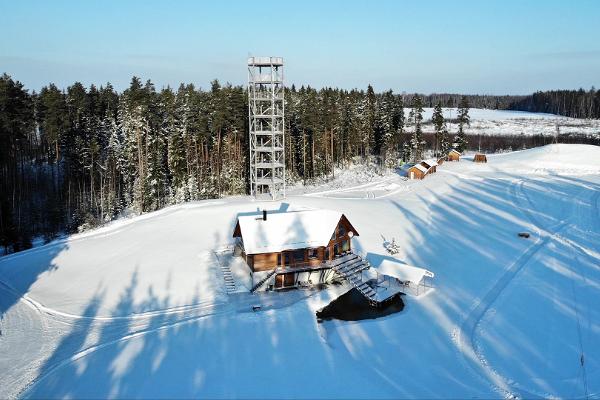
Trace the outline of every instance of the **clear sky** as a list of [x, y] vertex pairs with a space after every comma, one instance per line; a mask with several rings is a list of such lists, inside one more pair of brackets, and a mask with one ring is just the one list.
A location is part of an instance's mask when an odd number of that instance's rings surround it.
[[269, 55], [285, 57], [287, 84], [352, 88], [365, 88], [370, 82], [378, 91], [392, 88], [396, 92], [446, 92], [508, 94], [524, 94], [538, 90], [600, 86], [600, 0], [518, 0], [336, 1], [332, 0], [226, 1], [217, 0], [175, 1], [58, 1], [0, 0], [0, 69], [35, 90], [52, 81], [62, 88], [78, 80], [86, 85], [110, 82], [119, 90], [126, 88], [133, 74], [153, 81], [157, 88], [168, 85], [177, 87], [180, 82], [193, 83], [206, 89], [213, 78], [239, 85], [246, 81], [246, 59], [248, 55]]

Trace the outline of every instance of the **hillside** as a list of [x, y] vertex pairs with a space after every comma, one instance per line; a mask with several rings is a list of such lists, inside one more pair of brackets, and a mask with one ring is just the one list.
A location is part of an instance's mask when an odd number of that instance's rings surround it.
[[[600, 396], [600, 203], [600, 147], [564, 144], [489, 156], [487, 164], [474, 164], [467, 155], [458, 163], [445, 163], [423, 181], [408, 181], [399, 174], [371, 178], [354, 186], [346, 175], [326, 186], [296, 191], [283, 202], [257, 202], [245, 196], [187, 203], [129, 219], [117, 220], [105, 227], [0, 258], [0, 398], [121, 398], [125, 397], [182, 398], [280, 397], [325, 398], [471, 397], [496, 398], [508, 396], [577, 397]], [[265, 209], [282, 211], [304, 208], [327, 208], [343, 212], [361, 234], [352, 243], [376, 269], [388, 256], [383, 243], [394, 238], [401, 249], [394, 257], [410, 265], [422, 266], [435, 273], [434, 289], [422, 296], [405, 295], [406, 309], [384, 318], [357, 322], [328, 321], [318, 324], [315, 312], [349, 289], [345, 286], [251, 295], [244, 290], [244, 274], [237, 275], [238, 291], [227, 293], [220, 264], [226, 259], [237, 214]], [[531, 232], [529, 240], [516, 236], [523, 231]], [[251, 312], [253, 305], [262, 305], [262, 311]]]

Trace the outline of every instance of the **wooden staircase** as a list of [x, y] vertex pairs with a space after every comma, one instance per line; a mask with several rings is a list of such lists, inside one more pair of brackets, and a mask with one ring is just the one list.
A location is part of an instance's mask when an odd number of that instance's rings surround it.
[[225, 283], [225, 288], [227, 293], [234, 293], [237, 289], [235, 281], [230, 268], [228, 264], [224, 262], [219, 256], [219, 252], [214, 252], [223, 275]]
[[274, 275], [278, 272], [278, 268], [275, 268], [261, 280], [256, 284], [254, 285], [250, 291], [250, 293], [253, 293], [260, 288]]
[[370, 304], [374, 306], [378, 304], [375, 290], [369, 286], [365, 280], [363, 280], [362, 272], [370, 267], [369, 263], [357, 254], [351, 253], [339, 258], [331, 262], [331, 268], [342, 278], [348, 282], [354, 287], [368, 300]]

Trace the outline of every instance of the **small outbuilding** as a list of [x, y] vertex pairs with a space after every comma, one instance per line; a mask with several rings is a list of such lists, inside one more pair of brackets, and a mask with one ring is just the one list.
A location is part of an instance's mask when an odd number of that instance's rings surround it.
[[[433, 286], [432, 281], [435, 276], [434, 273], [426, 269], [413, 266], [407, 265], [398, 260], [392, 259], [384, 259], [377, 268], [378, 277], [381, 275], [390, 277], [397, 281], [404, 287], [403, 292], [408, 289], [412, 289], [412, 293], [418, 296], [426, 291]], [[381, 285], [380, 286], [385, 287], [385, 285]]]
[[424, 179], [428, 172], [427, 168], [421, 164], [416, 164], [411, 167], [407, 170], [407, 175], [409, 179]]
[[447, 157], [447, 161], [460, 161], [461, 153], [455, 149], [452, 149], [449, 153]]
[[428, 159], [427, 160], [423, 160], [420, 164], [427, 168], [427, 173], [435, 173], [437, 169], [438, 163], [435, 159]]
[[483, 163], [487, 163], [487, 158], [485, 154], [480, 153], [476, 153], [473, 159], [474, 162]]

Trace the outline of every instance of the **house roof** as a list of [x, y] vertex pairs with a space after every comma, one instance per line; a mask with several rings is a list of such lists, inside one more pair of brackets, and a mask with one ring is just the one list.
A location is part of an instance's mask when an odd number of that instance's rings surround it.
[[427, 173], [429, 169], [424, 166], [421, 164], [416, 164], [409, 168], [409, 170], [415, 168], [423, 172], [423, 173]]
[[421, 163], [425, 163], [427, 166], [432, 167], [437, 166], [439, 165], [437, 161], [433, 159], [428, 159], [421, 161]]
[[461, 152], [460, 152], [455, 149], [451, 149], [449, 153], [453, 153], [452, 152], [459, 154], [457, 155], [461, 155]]
[[[262, 215], [239, 216], [234, 236], [242, 236], [245, 254], [269, 253], [304, 248], [314, 248], [328, 245], [332, 235], [341, 219], [345, 220], [351, 231], [357, 236], [359, 235], [341, 212], [330, 210], [316, 210], [291, 211], [280, 213], [268, 213], [266, 222], [262, 219]], [[239, 235], [235, 235], [239, 229]]]
[[422, 172], [427, 173], [428, 170], [429, 172], [429, 168], [426, 167], [420, 164], [416, 164], [409, 168], [409, 170], [415, 168]]

